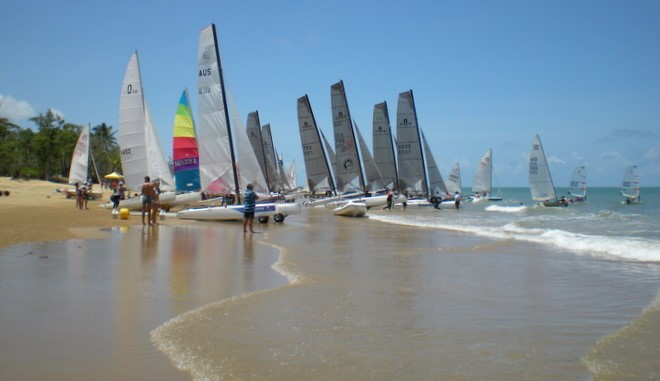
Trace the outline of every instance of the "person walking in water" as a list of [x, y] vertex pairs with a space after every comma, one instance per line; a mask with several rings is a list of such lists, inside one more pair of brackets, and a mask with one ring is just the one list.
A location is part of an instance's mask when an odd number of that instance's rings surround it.
[[253, 226], [254, 217], [255, 211], [255, 205], [258, 198], [256, 194], [253, 190], [253, 184], [248, 184], [246, 189], [244, 193], [244, 221], [243, 225], [244, 233], [247, 233], [247, 229], [248, 225], [251, 233], [254, 233]]

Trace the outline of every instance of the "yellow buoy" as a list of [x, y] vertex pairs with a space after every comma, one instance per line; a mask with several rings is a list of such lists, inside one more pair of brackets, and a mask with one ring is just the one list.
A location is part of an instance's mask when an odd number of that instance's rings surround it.
[[129, 217], [129, 209], [127, 208], [121, 208], [120, 211], [120, 219], [123, 220], [127, 220]]

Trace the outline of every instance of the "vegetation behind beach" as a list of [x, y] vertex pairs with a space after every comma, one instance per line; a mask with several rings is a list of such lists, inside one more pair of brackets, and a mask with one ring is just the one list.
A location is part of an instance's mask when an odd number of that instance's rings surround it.
[[[7, 118], [0, 118], [0, 176], [6, 176], [14, 178], [37, 178], [47, 180], [63, 180], [68, 175], [73, 153], [83, 126], [68, 122], [62, 117], [49, 109], [46, 114], [40, 114], [29, 119], [36, 124], [36, 129], [28, 128], [23, 128], [10, 122]], [[119, 146], [112, 126], [103, 123], [90, 128], [91, 143], [90, 152], [99, 175], [110, 173], [121, 168]], [[100, 181], [94, 173], [90, 175], [96, 183]]]

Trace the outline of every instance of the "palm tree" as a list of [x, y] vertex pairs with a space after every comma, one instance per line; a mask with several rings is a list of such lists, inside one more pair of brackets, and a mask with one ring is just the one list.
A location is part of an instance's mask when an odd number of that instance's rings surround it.
[[106, 124], [106, 123], [102, 123], [92, 128], [91, 133], [91, 148], [97, 168], [100, 173], [108, 173], [116, 171], [120, 168], [120, 162], [119, 147], [116, 136], [115, 138], [116, 131], [112, 131], [113, 127]]

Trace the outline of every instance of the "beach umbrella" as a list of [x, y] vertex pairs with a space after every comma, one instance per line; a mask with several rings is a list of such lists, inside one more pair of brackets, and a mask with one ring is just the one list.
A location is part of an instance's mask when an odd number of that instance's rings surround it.
[[105, 179], [116, 180], [123, 179], [123, 177], [122, 175], [115, 172], [108, 174], [104, 176]]

